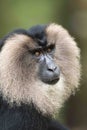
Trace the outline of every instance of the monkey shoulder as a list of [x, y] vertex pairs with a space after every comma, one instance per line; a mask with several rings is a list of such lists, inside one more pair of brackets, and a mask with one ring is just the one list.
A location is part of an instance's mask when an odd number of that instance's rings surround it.
[[62, 124], [55, 120], [51, 120], [48, 130], [69, 130], [69, 129], [62, 125]]

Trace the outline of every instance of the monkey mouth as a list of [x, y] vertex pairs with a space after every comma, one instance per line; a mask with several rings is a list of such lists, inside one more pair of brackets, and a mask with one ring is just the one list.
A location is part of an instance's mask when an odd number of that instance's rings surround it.
[[59, 78], [58, 78], [48, 81], [48, 84], [52, 84], [50, 85], [56, 84], [59, 80]]
[[59, 77], [58, 77], [54, 79], [50, 79], [44, 80], [42, 81], [45, 82], [47, 84], [53, 85], [57, 83], [59, 81]]

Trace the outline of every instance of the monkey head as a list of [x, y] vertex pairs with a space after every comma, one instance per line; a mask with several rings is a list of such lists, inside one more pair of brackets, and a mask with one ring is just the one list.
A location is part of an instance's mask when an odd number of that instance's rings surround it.
[[21, 103], [29, 104], [32, 103], [36, 106], [37, 110], [42, 112], [44, 114], [48, 114], [52, 115], [53, 114], [58, 110], [59, 110], [66, 99], [77, 89], [79, 85], [80, 75], [80, 51], [75, 42], [66, 29], [65, 30], [62, 26], [52, 23], [54, 24], [44, 25], [38, 25], [33, 27], [28, 30], [20, 29], [16, 30], [11, 33], [10, 33], [0, 41], [0, 46], [1, 50], [0, 55], [0, 91], [2, 94], [5, 101], [6, 99], [10, 105], [11, 103], [11, 107], [14, 102], [18, 105], [21, 105]]

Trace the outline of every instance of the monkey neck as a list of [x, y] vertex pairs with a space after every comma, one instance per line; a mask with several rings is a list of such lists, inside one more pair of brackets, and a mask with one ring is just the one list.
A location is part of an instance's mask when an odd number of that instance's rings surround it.
[[[0, 107], [1, 107], [0, 110], [0, 114], [3, 109], [2, 119], [6, 121], [7, 124], [9, 119], [9, 122], [17, 122], [17, 125], [14, 126], [14, 124], [12, 125], [17, 128], [14, 129], [18, 128], [17, 127], [27, 130], [29, 129], [30, 130], [47, 130], [50, 122], [50, 116], [44, 116], [40, 111], [36, 110], [36, 107], [31, 103], [30, 105], [26, 104], [22, 104], [19, 106], [18, 106], [15, 104], [11, 107], [6, 101], [0, 100], [1, 101], [0, 104], [2, 104]], [[5, 117], [4, 118], [4, 114], [5, 112], [7, 116]], [[20, 128], [19, 130], [21, 130]]]

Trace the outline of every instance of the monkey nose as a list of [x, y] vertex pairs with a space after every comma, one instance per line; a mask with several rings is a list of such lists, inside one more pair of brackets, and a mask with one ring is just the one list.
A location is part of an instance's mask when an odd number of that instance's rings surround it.
[[54, 72], [55, 70], [56, 72], [57, 66], [51, 64], [48, 66], [47, 67], [48, 70]]
[[60, 68], [56, 66], [54, 67], [50, 66], [47, 71], [49, 71], [46, 73], [50, 76], [48, 76], [49, 78], [49, 82], [53, 84], [59, 81], [60, 77]]

